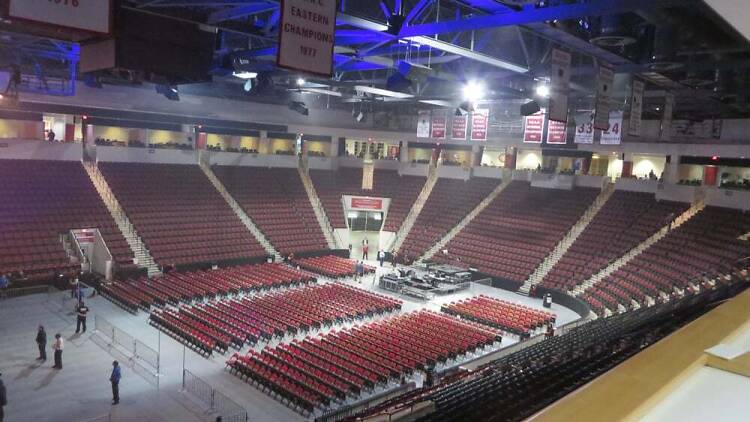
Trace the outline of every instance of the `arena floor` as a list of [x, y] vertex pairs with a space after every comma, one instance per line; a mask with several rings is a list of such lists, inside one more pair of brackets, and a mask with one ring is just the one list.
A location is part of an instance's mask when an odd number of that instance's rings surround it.
[[[224, 356], [215, 354], [207, 360], [189, 349], [185, 353], [182, 345], [147, 324], [148, 314], [142, 311], [135, 317], [100, 296], [86, 301], [91, 309], [88, 331], [80, 336], [75, 334], [74, 302], [64, 291], [9, 299], [0, 301], [0, 371], [8, 391], [7, 422], [85, 421], [112, 413], [112, 421], [211, 421], [215, 417], [191, 395], [181, 392], [183, 359], [187, 369], [245, 408], [251, 421], [263, 422], [282, 421], [302, 421], [307, 419], [226, 371], [225, 361], [233, 351]], [[161, 375], [157, 389], [156, 378], [121, 358], [120, 352], [110, 347], [97, 335], [93, 334], [96, 316], [104, 317], [112, 324], [153, 348], [161, 350]], [[541, 309], [541, 301], [487, 286], [474, 284], [468, 291], [439, 298], [429, 303], [407, 298], [399, 297], [404, 303], [402, 312], [427, 308], [438, 312], [441, 304], [480, 294], [506, 299]], [[52, 351], [48, 350], [48, 361], [40, 365], [36, 360], [37, 352], [34, 340], [38, 323], [45, 325], [50, 343], [57, 331], [67, 340], [63, 356], [63, 371], [52, 369]], [[118, 358], [124, 365], [120, 391], [121, 401], [118, 406], [110, 406], [111, 392], [108, 380], [112, 360]], [[559, 326], [579, 318], [573, 311], [553, 304]], [[394, 296], [375, 287], [372, 275], [356, 285], [363, 288]], [[501, 348], [516, 343], [516, 339], [506, 335]], [[451, 364], [456, 365], [481, 356], [470, 356]], [[420, 376], [414, 376], [413, 381], [421, 383]]]

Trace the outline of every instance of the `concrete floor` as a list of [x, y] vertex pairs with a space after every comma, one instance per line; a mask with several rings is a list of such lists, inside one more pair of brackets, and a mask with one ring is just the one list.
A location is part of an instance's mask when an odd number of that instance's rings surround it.
[[[224, 356], [217, 354], [205, 359], [147, 324], [147, 314], [142, 311], [133, 316], [101, 297], [86, 300], [91, 309], [87, 334], [75, 336], [74, 302], [61, 293], [42, 294], [0, 301], [0, 371], [8, 391], [9, 404], [6, 408], [6, 422], [86, 421], [111, 414], [113, 421], [211, 421], [216, 413], [211, 413], [191, 395], [181, 392], [183, 359], [187, 369], [245, 408], [251, 421], [302, 421], [307, 419], [264, 393], [227, 372], [224, 363], [233, 351]], [[158, 380], [146, 371], [127, 362], [117, 350], [111, 348], [97, 335], [92, 335], [96, 316], [104, 317], [112, 324], [151, 347], [161, 351], [161, 375]], [[439, 312], [440, 304], [480, 294], [506, 299], [541, 309], [541, 301], [483, 285], [473, 285], [471, 289], [426, 303], [414, 299], [399, 297], [404, 303], [402, 313], [426, 308]], [[50, 342], [56, 332], [60, 332], [67, 341], [63, 357], [64, 369], [60, 371], [52, 369], [52, 351], [48, 351], [49, 360], [41, 366], [35, 359], [37, 355], [35, 341], [36, 327], [40, 323], [46, 326]], [[117, 406], [110, 406], [111, 392], [108, 380], [112, 361], [117, 357], [124, 365], [120, 389], [121, 403]], [[579, 318], [573, 311], [555, 305], [552, 310], [558, 315], [557, 323], [561, 325]], [[391, 296], [397, 296], [374, 287], [372, 274], [357, 286]], [[483, 355], [517, 342], [507, 335], [501, 345], [484, 350]], [[446, 366], [458, 365], [482, 355], [478, 354], [464, 357]], [[421, 375], [412, 379], [421, 384]], [[378, 274], [389, 270], [378, 268]], [[281, 341], [292, 340], [289, 336]], [[259, 351], [264, 345], [255, 347]]]

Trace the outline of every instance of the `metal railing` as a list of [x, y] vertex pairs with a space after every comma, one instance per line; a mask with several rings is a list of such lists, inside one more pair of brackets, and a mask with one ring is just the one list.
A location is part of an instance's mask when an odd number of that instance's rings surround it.
[[110, 347], [118, 346], [119, 349], [124, 352], [126, 356], [129, 360], [140, 364], [158, 378], [160, 374], [160, 353], [134, 337], [110, 323], [109, 321], [99, 315], [95, 315], [95, 332], [105, 339]]
[[209, 411], [216, 413], [221, 416], [223, 422], [245, 422], [248, 420], [247, 411], [241, 406], [231, 399], [191, 372], [187, 369], [183, 369], [183, 391], [191, 394], [206, 406], [207, 406]]
[[24, 296], [34, 294], [39, 294], [43, 293], [50, 294], [57, 290], [52, 287], [53, 286], [44, 285], [40, 286], [31, 286], [25, 287], [9, 288], [4, 290], [0, 290], [0, 299], [4, 298], [8, 298]]

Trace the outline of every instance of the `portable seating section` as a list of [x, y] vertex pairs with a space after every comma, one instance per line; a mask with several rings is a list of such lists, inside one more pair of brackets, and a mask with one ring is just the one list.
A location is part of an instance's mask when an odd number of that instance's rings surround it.
[[673, 230], [660, 240], [606, 278], [585, 291], [581, 297], [589, 303], [595, 312], [603, 314], [605, 308], [615, 311], [619, 304], [629, 309], [633, 300], [643, 305], [647, 296], [657, 301], [663, 300], [661, 294], [665, 294], [671, 298], [675, 296], [675, 289], [694, 291], [691, 283], [698, 285], [703, 277], [712, 277], [718, 273], [729, 273], [739, 260], [750, 255], [750, 243], [736, 238], [750, 231], [750, 216], [741, 211], [715, 207], [707, 207], [681, 226]]
[[396, 232], [400, 228], [403, 221], [426, 182], [426, 178], [417, 176], [401, 176], [394, 170], [384, 170], [376, 169], [374, 172], [373, 189], [368, 191], [361, 189], [362, 183], [362, 168], [346, 168], [342, 167], [338, 171], [316, 170], [310, 170], [310, 175], [330, 222], [334, 228], [347, 228], [342, 203], [342, 195], [352, 195], [390, 198], [391, 201], [386, 219], [382, 230]]
[[291, 344], [264, 349], [261, 353], [252, 351], [245, 355], [235, 353], [226, 363], [234, 373], [258, 384], [279, 397], [287, 400], [302, 412], [311, 412], [318, 408], [324, 408], [351, 395], [356, 397], [364, 390], [411, 372], [470, 352], [501, 340], [499, 334], [481, 326], [429, 311], [420, 311], [351, 328], [331, 332], [318, 337], [307, 337], [303, 341], [293, 340]]
[[437, 254], [432, 258], [437, 261], [454, 263], [459, 260], [463, 264], [477, 268], [480, 272], [491, 276], [522, 283], [541, 263], [573, 225], [577, 222], [599, 193], [599, 189], [577, 188], [570, 190], [545, 189], [531, 187], [529, 182], [515, 181], [510, 183], [499, 196], [446, 245], [449, 255]]
[[[315, 273], [323, 275], [332, 278], [339, 278], [351, 276], [355, 274], [354, 268], [357, 261], [330, 255], [332, 256], [327, 256], [300, 258], [294, 260], [294, 264], [299, 265], [299, 267]], [[364, 269], [365, 273], [371, 273], [375, 272], [375, 268], [364, 264]]]
[[[259, 341], [268, 341], [275, 337], [282, 337], [289, 333], [306, 332], [350, 320], [359, 320], [386, 313], [400, 308], [401, 302], [384, 296], [336, 283], [314, 285], [261, 296], [229, 299], [180, 307], [179, 312], [169, 309], [152, 311], [150, 323], [188, 344], [203, 354], [210, 354], [213, 349], [224, 353], [230, 347], [241, 348], [245, 343], [254, 344]], [[207, 343], [197, 340], [191, 330], [209, 334], [210, 339]], [[204, 344], [212, 346], [206, 350]]]
[[543, 280], [540, 286], [566, 291], [571, 290], [638, 245], [689, 208], [689, 204], [666, 201], [656, 201], [654, 194], [623, 191], [616, 191], [610, 198], [583, 232]]
[[521, 336], [529, 336], [536, 330], [556, 321], [555, 314], [514, 303], [481, 295], [475, 297], [441, 306], [441, 311], [448, 314], [453, 315], [506, 331]]
[[117, 265], [121, 268], [134, 268], [132, 252], [87, 175], [80, 162], [29, 160], [0, 160], [0, 199], [0, 254], [0, 274], [23, 271], [30, 282], [37, 280], [48, 280], [59, 272], [73, 271], [80, 268], [78, 264], [72, 265], [61, 242], [60, 235], [68, 233], [72, 229], [95, 228], [99, 229]]
[[216, 166], [212, 169], [229, 192], [277, 250], [282, 254], [327, 250], [327, 243], [318, 223], [304, 186], [296, 169]]
[[197, 165], [180, 165], [129, 163], [100, 163], [99, 167], [123, 208], [156, 262], [161, 266], [186, 264], [200, 262], [214, 262], [266, 256], [265, 250], [245, 227], [208, 180]]
[[480, 203], [501, 181], [497, 179], [479, 178], [473, 178], [467, 181], [441, 178], [437, 182], [424, 206], [399, 251], [399, 255], [407, 262], [420, 256], [434, 245], [443, 237]]

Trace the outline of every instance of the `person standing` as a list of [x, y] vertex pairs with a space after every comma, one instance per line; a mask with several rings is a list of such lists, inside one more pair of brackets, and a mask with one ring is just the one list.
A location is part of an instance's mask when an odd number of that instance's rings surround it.
[[76, 308], [77, 318], [76, 330], [75, 333], [79, 333], [81, 326], [85, 334], [86, 330], [86, 317], [89, 310], [82, 300], [80, 300]]
[[383, 267], [385, 258], [385, 253], [383, 250], [379, 250], [378, 253], [378, 259], [380, 263], [380, 266]]
[[39, 352], [39, 357], [36, 359], [43, 362], [46, 361], [46, 351], [47, 337], [46, 332], [43, 326], [39, 324], [38, 331], [36, 337], [36, 342], [38, 346]]
[[121, 370], [118, 361], [114, 360], [112, 364], [113, 368], [111, 373], [110, 380], [112, 388], [112, 393], [113, 397], [112, 404], [115, 405], [119, 403], [119, 384], [121, 377]]
[[362, 246], [363, 256], [362, 260], [367, 260], [368, 258], [369, 245], [366, 239], [365, 239]]
[[62, 369], [62, 355], [64, 344], [61, 334], [57, 333], [55, 336], [55, 340], [52, 347], [54, 351], [54, 364], [53, 368]]
[[0, 373], [0, 422], [3, 422], [4, 418], [4, 406], [7, 405], [7, 393], [3, 381], [1, 377], [3, 373]]

